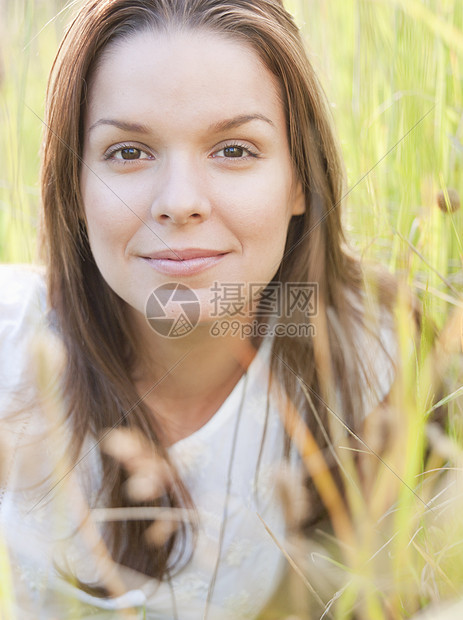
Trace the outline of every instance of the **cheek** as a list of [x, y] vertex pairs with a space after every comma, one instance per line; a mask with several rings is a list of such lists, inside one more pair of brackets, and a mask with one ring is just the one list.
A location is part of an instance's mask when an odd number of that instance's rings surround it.
[[270, 240], [276, 247], [282, 239], [286, 239], [286, 233], [291, 215], [291, 206], [290, 202], [291, 190], [286, 177], [277, 170], [273, 178], [267, 175], [263, 178], [256, 177], [238, 189], [231, 187], [226, 212], [230, 227], [238, 226], [241, 232], [246, 238], [250, 238], [268, 247]]
[[133, 195], [129, 197], [123, 187], [109, 186], [96, 178], [92, 180], [90, 176], [82, 180], [81, 189], [84, 206], [90, 245], [95, 255], [104, 251], [115, 251], [117, 244], [123, 250], [125, 242], [129, 240], [139, 226], [141, 214], [137, 213], [138, 200]]
[[282, 208], [284, 204], [289, 202], [292, 175], [283, 161], [280, 167], [277, 163], [270, 165], [266, 162], [261, 162], [264, 166], [252, 173], [235, 177], [231, 175], [225, 180], [219, 176], [211, 180], [218, 197], [221, 193], [222, 198], [229, 196], [231, 203], [238, 208], [253, 205], [255, 209], [265, 209], [267, 205], [274, 209], [277, 204]]

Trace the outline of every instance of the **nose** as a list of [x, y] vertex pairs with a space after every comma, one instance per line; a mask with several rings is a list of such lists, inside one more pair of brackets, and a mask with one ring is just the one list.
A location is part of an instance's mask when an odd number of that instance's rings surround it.
[[161, 223], [173, 223], [177, 225], [182, 225], [193, 222], [199, 222], [208, 218], [210, 214], [210, 205], [206, 189], [206, 183], [198, 165], [186, 155], [173, 158], [169, 161], [164, 162], [158, 178], [159, 182], [156, 186], [156, 191], [151, 207], [152, 218]]

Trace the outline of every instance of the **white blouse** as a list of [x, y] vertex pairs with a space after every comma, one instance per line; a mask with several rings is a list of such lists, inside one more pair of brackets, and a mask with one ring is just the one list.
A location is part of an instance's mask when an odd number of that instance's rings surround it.
[[[284, 556], [265, 528], [263, 521], [278, 540], [284, 543], [285, 521], [279, 492], [278, 475], [284, 465], [284, 432], [275, 399], [271, 398], [266, 426], [266, 416], [270, 342], [264, 342], [248, 369], [217, 412], [201, 429], [171, 446], [170, 456], [190, 493], [197, 511], [198, 532], [191, 560], [167, 581], [160, 582], [127, 570], [123, 574], [128, 590], [123, 596], [102, 599], [88, 594], [66, 582], [60, 575], [57, 566], [87, 583], [96, 582], [101, 574], [94, 550], [101, 540], [98, 527], [93, 524], [81, 527], [88, 503], [93, 501], [100, 478], [99, 451], [90, 438], [82, 451], [82, 459], [71, 473], [66, 458], [66, 444], [71, 439], [66, 423], [57, 424], [61, 414], [56, 396], [54, 364], [44, 358], [43, 333], [38, 343], [30, 343], [46, 323], [46, 294], [42, 273], [26, 267], [0, 266], [0, 386], [1, 442], [3, 449], [0, 500], [0, 535], [8, 551], [15, 596], [14, 608], [18, 618], [57, 618], [78, 617], [117, 618], [117, 609], [136, 607], [140, 618], [171, 620], [217, 620], [255, 618], [273, 593], [282, 575], [285, 563]], [[44, 351], [53, 354], [53, 334], [47, 330]], [[300, 468], [293, 459], [294, 474]]]
[[[152, 620], [235, 620], [256, 618], [278, 585], [285, 567], [285, 558], [263, 523], [283, 546], [286, 528], [279, 482], [280, 472], [289, 468], [292, 479], [299, 480], [303, 472], [298, 458], [293, 454], [289, 465], [284, 457], [284, 431], [278, 407], [278, 386], [274, 386], [267, 406], [271, 341], [264, 341], [248, 369], [217, 412], [201, 429], [169, 447], [170, 456], [192, 497], [198, 515], [198, 533], [190, 560], [166, 581], [161, 582], [121, 567], [122, 594], [103, 599], [88, 594], [64, 580], [59, 570], [75, 576], [85, 583], [100, 583], [108, 569], [101, 551], [104, 524], [85, 518], [95, 501], [101, 478], [99, 450], [95, 439], [88, 438], [77, 466], [71, 469], [66, 455], [73, 433], [62, 416], [57, 387], [59, 347], [55, 347], [56, 336], [47, 325], [46, 291], [42, 272], [23, 266], [0, 266], [0, 420], [0, 567], [5, 565], [2, 559], [6, 551], [11, 574], [0, 576], [5, 585], [10, 578], [14, 598], [11, 602], [11, 616], [23, 620], [61, 618], [127, 618], [121, 610], [136, 608], [136, 617]], [[369, 351], [384, 394], [389, 390], [392, 378], [392, 366], [365, 344]]]

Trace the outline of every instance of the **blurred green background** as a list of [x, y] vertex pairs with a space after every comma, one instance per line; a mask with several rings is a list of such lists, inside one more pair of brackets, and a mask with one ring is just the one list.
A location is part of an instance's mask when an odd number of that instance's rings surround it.
[[[302, 29], [309, 54], [327, 94], [345, 159], [348, 195], [344, 207], [345, 223], [351, 244], [367, 260], [379, 261], [393, 272], [402, 274], [425, 299], [430, 312], [440, 326], [462, 286], [462, 211], [451, 214], [437, 209], [436, 194], [446, 188], [463, 189], [463, 0], [285, 0]], [[77, 3], [66, 4], [58, 0], [0, 0], [0, 47], [1, 69], [0, 104], [0, 261], [27, 262], [37, 260], [39, 146], [47, 75], [61, 34]]]

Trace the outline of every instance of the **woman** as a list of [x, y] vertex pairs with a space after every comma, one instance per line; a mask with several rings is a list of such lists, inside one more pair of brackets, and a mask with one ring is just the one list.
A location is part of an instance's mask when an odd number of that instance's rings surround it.
[[[381, 287], [379, 309], [367, 312], [361, 267], [345, 248], [339, 209], [342, 196], [341, 166], [323, 97], [293, 21], [279, 0], [92, 0], [81, 6], [61, 45], [50, 78], [43, 148], [42, 188], [48, 305], [40, 275], [4, 269], [4, 287], [12, 290], [5, 308], [16, 328], [5, 329], [3, 374], [8, 378], [5, 400], [11, 411], [10, 394], [28, 382], [27, 356], [31, 319], [44, 320], [46, 335], [64, 345], [64, 361], [54, 394], [46, 400], [41, 392], [22, 393], [22, 415], [12, 423], [11, 459], [7, 462], [3, 516], [16, 579], [18, 609], [51, 618], [72, 609], [79, 618], [103, 609], [112, 618], [118, 609], [135, 609], [151, 618], [249, 618], [258, 616], [280, 580], [286, 561], [261, 521], [281, 541], [287, 528], [277, 481], [279, 471], [289, 463], [292, 480], [300, 476], [301, 464], [286, 428], [289, 412], [297, 411], [322, 447], [342, 436], [387, 396], [393, 371], [386, 351], [391, 333]], [[125, 434], [107, 447], [126, 467], [100, 450], [100, 440], [118, 426], [131, 428], [136, 447], [158, 464], [155, 479], [127, 489], [126, 479], [139, 455]], [[321, 502], [313, 493], [309, 520], [318, 514]], [[101, 528], [89, 517], [88, 508], [100, 508]], [[34, 410], [25, 403], [24, 394], [36, 401]], [[126, 507], [123, 517], [107, 509]], [[47, 381], [38, 373], [39, 389]]]

